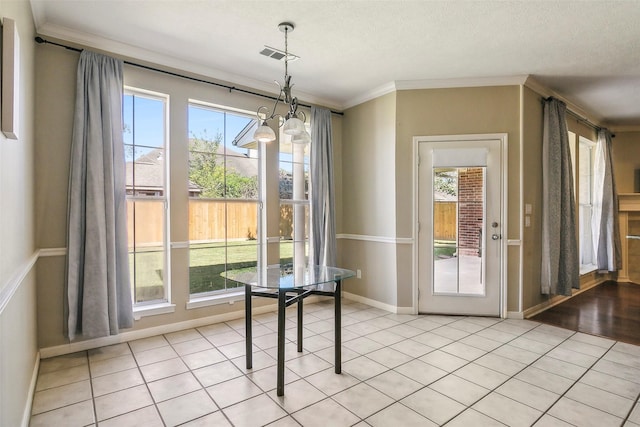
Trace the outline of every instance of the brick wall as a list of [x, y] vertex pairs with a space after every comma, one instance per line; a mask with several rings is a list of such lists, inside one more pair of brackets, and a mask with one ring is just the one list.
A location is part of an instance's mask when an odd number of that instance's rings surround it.
[[480, 241], [479, 236], [483, 225], [484, 195], [483, 187], [484, 173], [483, 168], [467, 168], [466, 170], [461, 169], [459, 173], [458, 182], [459, 222], [459, 255], [472, 255], [479, 256]]

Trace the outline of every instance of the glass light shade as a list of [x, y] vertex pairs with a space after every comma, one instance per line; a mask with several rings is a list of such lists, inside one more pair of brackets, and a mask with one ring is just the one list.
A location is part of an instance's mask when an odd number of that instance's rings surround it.
[[264, 121], [261, 126], [257, 128], [254, 134], [254, 139], [260, 142], [270, 142], [275, 141], [276, 137], [275, 133], [272, 128], [267, 125], [266, 121]]
[[301, 133], [302, 134], [294, 135], [292, 136], [291, 141], [292, 143], [299, 144], [306, 144], [311, 142], [311, 138], [308, 132], [306, 130]]
[[304, 124], [301, 120], [296, 117], [291, 117], [284, 123], [283, 132], [288, 135], [299, 135], [306, 131], [305, 130]]

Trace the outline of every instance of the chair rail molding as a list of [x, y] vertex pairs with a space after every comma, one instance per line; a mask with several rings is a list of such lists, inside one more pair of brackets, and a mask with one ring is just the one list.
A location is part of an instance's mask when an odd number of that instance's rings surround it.
[[404, 238], [381, 236], [377, 236], [354, 234], [346, 234], [337, 234], [336, 237], [337, 239], [365, 241], [381, 243], [398, 244], [413, 244], [415, 239], [411, 238]]
[[11, 299], [34, 266], [39, 256], [39, 250], [36, 250], [29, 258], [20, 265], [6, 283], [2, 284], [0, 288], [0, 315], [9, 303]]
[[65, 247], [60, 247], [56, 248], [41, 248], [39, 251], [39, 257], [63, 256], [67, 256], [67, 248]]

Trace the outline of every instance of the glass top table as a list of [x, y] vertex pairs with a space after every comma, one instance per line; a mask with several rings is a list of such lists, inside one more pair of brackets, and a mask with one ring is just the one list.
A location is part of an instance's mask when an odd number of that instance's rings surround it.
[[334, 298], [335, 343], [335, 374], [341, 374], [341, 302], [342, 280], [356, 276], [354, 271], [336, 267], [313, 266], [279, 265], [265, 268], [250, 268], [227, 273], [227, 279], [232, 280], [245, 286], [246, 369], [252, 369], [252, 297], [277, 298], [278, 331], [277, 336], [277, 396], [284, 396], [285, 330], [285, 308], [293, 304], [297, 304], [297, 352], [303, 352], [303, 301], [307, 296], [314, 295], [330, 296]]
[[291, 264], [272, 266], [263, 269], [253, 268], [238, 270], [227, 274], [227, 279], [246, 285], [250, 285], [255, 287], [273, 289], [283, 289], [303, 288], [319, 286], [326, 284], [332, 284], [337, 280], [343, 280], [355, 276], [355, 272], [351, 270], [336, 267], [316, 266], [303, 266], [297, 267]]

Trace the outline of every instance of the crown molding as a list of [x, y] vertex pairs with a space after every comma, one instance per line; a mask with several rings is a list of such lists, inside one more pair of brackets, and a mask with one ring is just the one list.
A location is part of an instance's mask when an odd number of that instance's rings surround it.
[[524, 85], [545, 98], [553, 97], [565, 103], [568, 109], [572, 112], [597, 126], [605, 127], [603, 124], [603, 119], [600, 115], [569, 100], [563, 95], [545, 86], [532, 76], [528, 76]]
[[395, 81], [396, 90], [411, 90], [428, 89], [451, 88], [476, 87], [501, 86], [517, 86], [522, 85], [527, 81], [528, 75], [519, 75], [517, 76], [504, 76], [490, 77], [468, 78], [436, 79], [410, 80]]
[[407, 80], [393, 81], [377, 87], [358, 96], [343, 105], [343, 109], [347, 109], [387, 94], [402, 90], [436, 89], [449, 88], [478, 87], [499, 86], [517, 86], [524, 85], [529, 76], [527, 75], [518, 75], [516, 76], [505, 76], [491, 77], [469, 78], [435, 79]]
[[[271, 82], [266, 82], [230, 73], [214, 68], [134, 46], [109, 39], [55, 25], [49, 23], [45, 23], [37, 27], [37, 33], [44, 37], [49, 37], [76, 45], [111, 53], [125, 58], [157, 65], [163, 67], [179, 70], [214, 80], [225, 82], [232, 86], [243, 86], [255, 91], [263, 92], [277, 97], [276, 86]], [[296, 95], [301, 103], [318, 105], [333, 109], [341, 110], [342, 106], [338, 103], [296, 90]]]
[[357, 96], [351, 100], [342, 105], [342, 109], [347, 109], [361, 104], [368, 101], [382, 96], [397, 91], [396, 82], [389, 82]]

